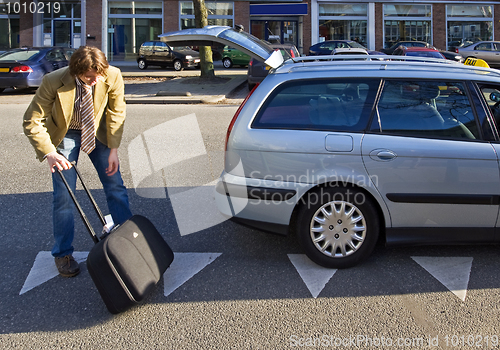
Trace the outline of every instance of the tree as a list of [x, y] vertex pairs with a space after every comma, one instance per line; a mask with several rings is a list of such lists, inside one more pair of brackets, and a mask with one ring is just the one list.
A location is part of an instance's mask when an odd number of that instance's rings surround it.
[[[199, 49], [200, 58], [201, 74], [201, 78], [212, 78], [215, 76], [214, 72], [214, 68], [212, 55], [212, 51], [210, 46], [200, 46]], [[204, 0], [193, 0], [196, 27], [202, 28], [208, 25], [208, 14]]]

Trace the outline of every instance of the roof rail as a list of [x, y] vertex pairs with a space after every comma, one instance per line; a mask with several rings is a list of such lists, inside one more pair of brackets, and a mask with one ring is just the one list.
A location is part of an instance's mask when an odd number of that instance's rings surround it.
[[409, 62], [407, 61], [418, 62], [431, 62], [447, 64], [462, 64], [451, 60], [427, 57], [406, 56], [390, 55], [371, 55], [353, 54], [351, 55], [343, 54], [341, 55], [327, 55], [313, 56], [297, 57], [290, 59], [295, 63], [300, 63], [322, 61], [320, 62], [331, 61], [384, 61], [388, 62], [395, 61], [402, 61]]

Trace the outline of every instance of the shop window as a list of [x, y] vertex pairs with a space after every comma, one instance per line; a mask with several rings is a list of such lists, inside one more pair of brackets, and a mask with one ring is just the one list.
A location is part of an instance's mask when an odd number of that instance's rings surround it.
[[[207, 1], [205, 2], [208, 14], [208, 24], [210, 25], [233, 26], [233, 2], [219, 2]], [[194, 7], [192, 1], [180, 1], [180, 29], [196, 28], [195, 22]]]
[[454, 50], [460, 47], [466, 46], [479, 41], [493, 40], [493, 7], [490, 5], [447, 5], [446, 9], [447, 17], [447, 41], [448, 50]]
[[319, 41], [334, 40], [354, 40], [366, 47], [367, 45], [367, 17], [368, 11], [367, 4], [319, 4]]
[[431, 29], [432, 25], [431, 19], [432, 13], [432, 5], [396, 4], [384, 4], [384, 47], [389, 48], [399, 41], [423, 41], [428, 43], [432, 43]]

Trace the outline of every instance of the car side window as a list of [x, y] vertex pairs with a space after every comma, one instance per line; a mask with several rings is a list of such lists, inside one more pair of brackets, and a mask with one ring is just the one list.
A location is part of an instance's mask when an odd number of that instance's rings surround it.
[[500, 84], [493, 84], [490, 83], [486, 84], [478, 84], [482, 95], [483, 95], [485, 101], [489, 108], [489, 110], [493, 118], [496, 127], [500, 132]]
[[486, 51], [490, 51], [492, 50], [491, 45], [491, 43], [480, 43], [482, 44], [478, 44], [475, 48], [477, 50]]
[[493, 50], [496, 51], [500, 51], [500, 43], [493, 43]]
[[311, 130], [346, 131], [364, 131], [366, 127], [379, 85], [379, 79], [368, 79], [347, 79], [302, 81], [289, 82], [281, 85], [274, 91], [260, 110], [252, 124], [252, 128], [298, 129]]
[[142, 44], [141, 49], [142, 50], [145, 52], [150, 52], [154, 49], [153, 48], [154, 43], [152, 42], [144, 42], [146, 43]]
[[54, 49], [47, 53], [46, 57], [47, 61], [54, 62], [58, 61], [62, 61], [66, 60], [66, 59], [62, 51], [58, 49]]
[[155, 44], [155, 51], [160, 52], [168, 52], [169, 50], [169, 48], [166, 43], [162, 42], [158, 42], [156, 43]]
[[460, 82], [428, 81], [386, 80], [376, 110], [376, 117], [372, 120], [371, 131], [392, 134], [400, 134], [414, 136], [434, 137], [452, 139], [480, 139], [479, 129], [464, 84]]

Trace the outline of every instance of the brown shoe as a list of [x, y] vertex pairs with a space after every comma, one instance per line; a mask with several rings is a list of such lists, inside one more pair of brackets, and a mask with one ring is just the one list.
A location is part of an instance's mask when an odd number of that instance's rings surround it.
[[63, 257], [55, 257], [55, 263], [60, 275], [64, 277], [73, 277], [79, 274], [80, 270], [79, 265], [72, 256], [73, 255], [67, 255]]

